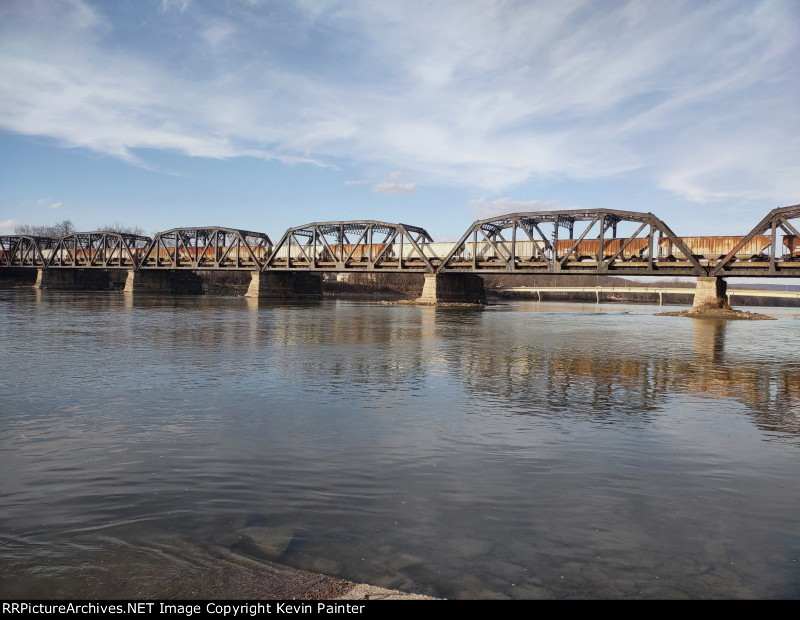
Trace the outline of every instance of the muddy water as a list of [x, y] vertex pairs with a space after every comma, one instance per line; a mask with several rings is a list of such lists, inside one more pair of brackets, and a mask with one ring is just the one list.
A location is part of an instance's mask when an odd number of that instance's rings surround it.
[[478, 311], [327, 301], [292, 304], [230, 298], [137, 296], [0, 290], [0, 471], [0, 597], [145, 596], [254, 597], [278, 564], [449, 598], [783, 598], [800, 596], [800, 489], [800, 322], [791, 309], [766, 310], [780, 320], [730, 323], [657, 316], [658, 307], [517, 302]]

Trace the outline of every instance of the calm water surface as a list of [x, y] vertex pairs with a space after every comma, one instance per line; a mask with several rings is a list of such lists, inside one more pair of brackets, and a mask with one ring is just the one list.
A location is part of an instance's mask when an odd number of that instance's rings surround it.
[[137, 296], [0, 290], [0, 469], [0, 597], [235, 596], [240, 575], [256, 576], [270, 562], [448, 598], [793, 597], [800, 595], [800, 321], [795, 310], [767, 310], [780, 320], [730, 323], [655, 316], [659, 307], [516, 302], [481, 310], [419, 308], [340, 301], [295, 304], [230, 298]]

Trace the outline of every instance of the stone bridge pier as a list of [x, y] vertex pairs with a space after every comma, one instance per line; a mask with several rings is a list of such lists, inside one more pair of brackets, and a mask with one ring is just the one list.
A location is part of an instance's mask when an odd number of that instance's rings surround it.
[[108, 270], [102, 269], [60, 268], [37, 269], [37, 273], [34, 288], [41, 289], [68, 291], [99, 290], [107, 290], [111, 288], [111, 276]]
[[693, 304], [693, 310], [725, 309], [729, 309], [729, 302], [727, 292], [727, 282], [721, 277], [697, 277], [696, 289]]
[[252, 271], [251, 276], [251, 281], [245, 296], [257, 298], [262, 297], [319, 299], [323, 297], [322, 286], [322, 276], [317, 274], [300, 272], [272, 272]]
[[165, 293], [192, 294], [202, 294], [203, 290], [202, 278], [192, 270], [144, 270], [128, 270], [123, 291], [127, 293]]
[[425, 274], [422, 295], [416, 302], [429, 304], [446, 303], [475, 304], [486, 305], [486, 296], [483, 278], [475, 274], [461, 273], [439, 273], [437, 274]]

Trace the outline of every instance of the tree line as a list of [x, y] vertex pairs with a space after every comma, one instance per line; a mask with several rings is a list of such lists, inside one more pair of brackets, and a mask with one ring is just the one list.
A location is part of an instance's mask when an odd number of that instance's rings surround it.
[[[51, 225], [32, 225], [24, 224], [16, 226], [14, 230], [15, 234], [38, 237], [60, 238], [78, 232], [75, 226], [71, 220], [66, 219]], [[141, 227], [135, 226], [126, 226], [117, 221], [113, 223], [100, 226], [95, 230], [126, 234], [141, 235], [145, 235], [145, 231]]]

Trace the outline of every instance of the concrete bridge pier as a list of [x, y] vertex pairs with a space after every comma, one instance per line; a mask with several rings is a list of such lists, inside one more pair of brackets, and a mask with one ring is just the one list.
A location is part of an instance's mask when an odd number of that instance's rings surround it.
[[251, 281], [245, 296], [250, 297], [294, 298], [317, 299], [322, 298], [322, 277], [316, 274], [300, 272], [268, 272], [252, 271], [251, 276]]
[[68, 291], [99, 290], [107, 290], [111, 288], [111, 278], [108, 270], [101, 269], [60, 268], [52, 269], [38, 269], [34, 288], [41, 289]]
[[693, 309], [729, 309], [729, 302], [727, 292], [727, 283], [722, 277], [697, 277], [697, 281], [693, 305]]
[[483, 278], [474, 274], [461, 273], [425, 274], [422, 294], [417, 302], [435, 304], [439, 303], [486, 304], [486, 296]]
[[172, 292], [171, 271], [128, 270], [124, 287], [122, 292], [129, 293], [139, 292], [160, 293], [168, 293]]

